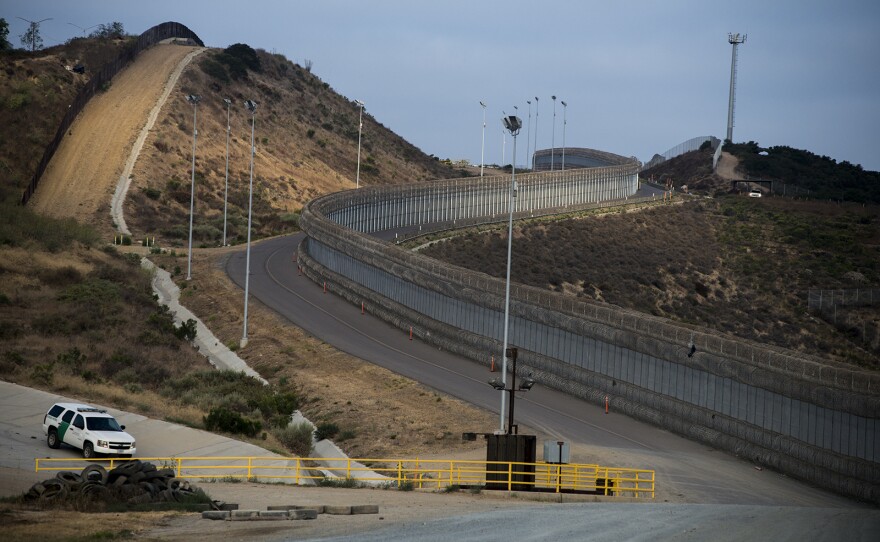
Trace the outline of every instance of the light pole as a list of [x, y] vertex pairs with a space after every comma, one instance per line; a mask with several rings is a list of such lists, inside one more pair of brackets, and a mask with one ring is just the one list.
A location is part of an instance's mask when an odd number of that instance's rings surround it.
[[[518, 117], [518, 106], [514, 105], [513, 107], [515, 111], [514, 115]], [[515, 167], [515, 162], [511, 165], [514, 167]], [[515, 157], [514, 158], [515, 160]]]
[[255, 125], [255, 112], [258, 104], [250, 99], [244, 102], [247, 109], [251, 112], [252, 116], [251, 161], [250, 166], [249, 201], [248, 214], [248, 225], [246, 257], [245, 283], [244, 302], [244, 321], [243, 334], [240, 346], [245, 347], [248, 341], [247, 331], [248, 325], [248, 308], [249, 286], [249, 277], [251, 238], [252, 212], [253, 176], [254, 167], [255, 147], [254, 133]]
[[191, 94], [186, 97], [187, 101], [193, 105], [194, 109], [193, 147], [192, 160], [191, 198], [189, 228], [189, 245], [188, 254], [187, 275], [186, 280], [191, 280], [192, 244], [193, 224], [194, 202], [195, 165], [197, 134], [197, 106], [201, 99], [199, 95]]
[[728, 118], [726, 140], [732, 143], [732, 138], [734, 123], [735, 94], [737, 67], [737, 58], [738, 46], [746, 42], [747, 34], [732, 33], [728, 33], [728, 40], [732, 47], [731, 73], [730, 82]]
[[[507, 259], [505, 298], [505, 311], [503, 333], [503, 347], [502, 380], [503, 388], [506, 388], [507, 376], [508, 342], [511, 262], [512, 246], [512, 221], [514, 209], [514, 200], [516, 196], [515, 164], [512, 169], [511, 182], [509, 192], [509, 213]], [[509, 131], [513, 137], [514, 144], [513, 153], [515, 163], [516, 139], [521, 127], [521, 119], [514, 115], [503, 118], [504, 128]], [[500, 429], [504, 431], [504, 421], [505, 399], [504, 390], [501, 394], [500, 425]]]
[[484, 151], [485, 141], [486, 119], [486, 105], [483, 101], [479, 101], [483, 111], [482, 138], [481, 149], [481, 161], [480, 176], [482, 179], [484, 172]]
[[231, 127], [230, 126], [230, 108], [232, 101], [226, 97], [223, 101], [227, 104], [227, 119], [226, 142], [226, 164], [225, 181], [224, 204], [224, 217], [223, 240], [222, 245], [227, 246], [227, 223], [228, 189], [229, 165], [229, 139]]
[[360, 108], [359, 117], [358, 148], [357, 159], [356, 188], [359, 188], [359, 177], [360, 165], [361, 143], [362, 126], [363, 126], [362, 120], [362, 116], [364, 107], [364, 102], [356, 99], [355, 104]]
[[565, 165], [565, 157], [566, 145], [565, 141], [567, 120], [566, 118], [567, 106], [566, 102], [561, 100], [560, 102], [563, 107], [563, 115], [564, 119], [563, 124], [563, 136], [562, 159], [562, 171], [564, 171]]
[[505, 383], [496, 378], [488, 381], [490, 385], [497, 390], [509, 393], [508, 416], [508, 421], [507, 434], [517, 434], [514, 413], [514, 407], [515, 393], [519, 391], [529, 391], [533, 386], [535, 382], [531, 375], [522, 380], [518, 387], [516, 384], [516, 365], [518, 354], [518, 348], [514, 347], [510, 347], [505, 350], [506, 357], [512, 361], [512, 379], [511, 386], [507, 387]]
[[553, 102], [553, 116], [552, 125], [551, 148], [551, 171], [555, 170], [554, 169], [555, 142], [555, 135], [556, 103], [556, 97], [554, 94], [551, 98]]
[[529, 111], [527, 131], [527, 165], [529, 164], [531, 155], [530, 151], [531, 139], [531, 131], [530, 127], [531, 123], [531, 104], [532, 104], [531, 100], [527, 100], [527, 104], [529, 105]]
[[[536, 109], [535, 114], [536, 127], [534, 135], [534, 141], [535, 141], [533, 149], [534, 153], [537, 153], [537, 139], [538, 127], [539, 105], [539, 99], [536, 95], [535, 100]], [[535, 170], [536, 163], [533, 155], [532, 169]]]

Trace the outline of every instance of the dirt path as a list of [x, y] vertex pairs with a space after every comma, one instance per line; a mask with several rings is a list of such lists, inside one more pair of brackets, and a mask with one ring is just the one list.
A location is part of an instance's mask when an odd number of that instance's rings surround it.
[[738, 167], [739, 161], [734, 155], [722, 151], [715, 173], [723, 179], [730, 180], [735, 180], [743, 178], [741, 174], [736, 173], [736, 168]]
[[100, 231], [109, 232], [112, 228], [110, 202], [132, 146], [154, 107], [162, 94], [170, 75], [186, 56], [197, 48], [174, 45], [157, 45], [141, 54], [130, 66], [115, 77], [109, 89], [93, 98], [76, 120], [49, 165], [29, 205], [36, 212], [56, 217], [72, 217], [81, 222], [95, 224]]

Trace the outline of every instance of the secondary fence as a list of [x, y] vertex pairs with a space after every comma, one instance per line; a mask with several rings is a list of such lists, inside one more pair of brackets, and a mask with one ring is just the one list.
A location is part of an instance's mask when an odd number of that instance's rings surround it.
[[363, 459], [337, 458], [261, 457], [220, 456], [216, 457], [179, 457], [86, 459], [74, 458], [35, 458], [35, 472], [57, 472], [83, 468], [89, 464], [105, 465], [108, 470], [124, 463], [137, 460], [157, 463], [160, 467], [174, 469], [175, 478], [197, 480], [250, 480], [279, 482], [300, 485], [312, 485], [329, 481], [342, 482], [351, 481], [367, 485], [403, 487], [440, 490], [454, 486], [506, 490], [593, 494], [609, 496], [653, 499], [655, 495], [655, 474], [653, 470], [601, 466], [592, 464], [461, 460], [430, 460], [390, 458]]
[[90, 99], [104, 87], [115, 75], [129, 64], [139, 54], [144, 50], [161, 41], [172, 38], [180, 38], [191, 40], [199, 46], [204, 46], [203, 42], [196, 34], [183, 24], [175, 22], [165, 22], [149, 29], [142, 33], [133, 44], [129, 45], [113, 60], [107, 63], [91, 76], [89, 80], [79, 92], [70, 105], [58, 128], [54, 137], [45, 150], [43, 155], [31, 180], [22, 195], [20, 201], [21, 205], [26, 205], [35, 191], [39, 181], [52, 158], [71, 125]]
[[824, 312], [831, 311], [840, 306], [852, 307], [853, 306], [867, 306], [880, 305], [880, 289], [875, 288], [860, 289], [808, 290], [808, 308], [812, 311]]
[[849, 309], [880, 305], [880, 289], [874, 288], [858, 289], [810, 290], [807, 296], [808, 309], [812, 312], [817, 313], [841, 330], [860, 340], [864, 346], [876, 351], [880, 351], [880, 325], [877, 321], [876, 317], [870, 318]]
[[[880, 501], [880, 375], [827, 364], [822, 358], [755, 343], [640, 313], [518, 284], [511, 284], [509, 344], [519, 347], [519, 368], [540, 383], [598, 403], [607, 395], [617, 410], [808, 480], [864, 499]], [[502, 348], [505, 281], [434, 260], [362, 233], [382, 231], [385, 238], [437, 227], [456, 227], [475, 220], [496, 221], [505, 216], [510, 186], [510, 177], [470, 179], [378, 187], [329, 195], [310, 202], [303, 210], [300, 224], [307, 236], [296, 257], [304, 274], [355, 304], [366, 303], [372, 313], [430, 343], [477, 361]], [[624, 158], [619, 166], [517, 176], [516, 217], [564, 211], [633, 195], [639, 183], [633, 178], [639, 163]]]
[[[641, 169], [643, 171], [655, 166], [665, 161], [685, 153], [697, 150], [706, 142], [710, 142], [713, 149], [718, 149], [721, 145], [722, 141], [713, 136], [698, 136], [685, 141], [673, 147], [661, 154], [655, 155], [652, 159], [645, 163]], [[717, 158], [713, 162], [717, 162]]]

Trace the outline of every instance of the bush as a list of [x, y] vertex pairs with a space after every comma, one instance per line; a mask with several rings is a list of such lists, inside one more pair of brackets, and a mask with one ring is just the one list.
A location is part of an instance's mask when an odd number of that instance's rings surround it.
[[250, 437], [254, 437], [258, 435], [262, 429], [262, 424], [258, 421], [248, 419], [223, 407], [211, 409], [208, 415], [202, 419], [206, 429], [210, 431], [218, 431], [231, 434], [241, 434]]
[[311, 424], [307, 422], [296, 423], [274, 430], [273, 435], [290, 451], [298, 457], [307, 457], [311, 455], [313, 449], [312, 444], [313, 428]]
[[323, 422], [318, 425], [315, 431], [315, 439], [320, 440], [329, 439], [333, 437], [339, 432], [339, 428], [336, 424], [328, 422]]
[[196, 338], [197, 332], [197, 322], [193, 319], [188, 319], [179, 326], [175, 331], [175, 335], [179, 338], [183, 340], [192, 341]]
[[200, 64], [202, 71], [211, 77], [224, 83], [228, 83], [230, 79], [227, 71], [223, 64], [212, 58], [205, 58]]

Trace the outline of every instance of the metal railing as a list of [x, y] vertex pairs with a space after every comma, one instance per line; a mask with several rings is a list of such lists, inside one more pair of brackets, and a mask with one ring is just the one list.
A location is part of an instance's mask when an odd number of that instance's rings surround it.
[[515, 490], [562, 493], [577, 493], [636, 498], [655, 498], [655, 470], [600, 466], [593, 464], [567, 464], [464, 460], [380, 459], [269, 457], [250, 456], [188, 457], [125, 458], [35, 458], [35, 472], [52, 472], [79, 469], [89, 464], [100, 464], [109, 470], [123, 463], [137, 460], [157, 463], [160, 467], [173, 469], [177, 478], [208, 480], [261, 480], [302, 485], [333, 480], [402, 487], [409, 484], [414, 489], [443, 489], [453, 487], [475, 487], [510, 491]]

